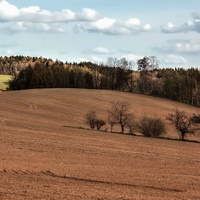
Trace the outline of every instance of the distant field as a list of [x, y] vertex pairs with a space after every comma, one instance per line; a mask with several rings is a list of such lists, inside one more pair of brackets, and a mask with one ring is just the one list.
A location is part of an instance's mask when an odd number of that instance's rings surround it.
[[[104, 132], [75, 128], [79, 127], [88, 128], [84, 123], [84, 114], [92, 108], [96, 109], [99, 117], [106, 120], [108, 108], [113, 100], [125, 100], [131, 103], [132, 109], [138, 119], [143, 115], [152, 116], [156, 115], [166, 121], [167, 127], [167, 136], [177, 138], [177, 134], [173, 127], [169, 125], [165, 118], [167, 114], [177, 107], [181, 110], [185, 110], [189, 114], [200, 112], [199, 108], [176, 102], [143, 95], [114, 91], [75, 89], [41, 89], [37, 90], [12, 91], [0, 93], [0, 199], [31, 199], [89, 199], [93, 200], [102, 199], [110, 200], [117, 199], [136, 199], [160, 200], [175, 199], [184, 200], [188, 199], [195, 200], [200, 200], [200, 144], [173, 140], [166, 140], [119, 134], [109, 132], [110, 128], [107, 124], [108, 132]], [[121, 130], [116, 127], [114, 131]]]
[[13, 77], [10, 75], [0, 75], [0, 89], [6, 90], [8, 86], [8, 81]]

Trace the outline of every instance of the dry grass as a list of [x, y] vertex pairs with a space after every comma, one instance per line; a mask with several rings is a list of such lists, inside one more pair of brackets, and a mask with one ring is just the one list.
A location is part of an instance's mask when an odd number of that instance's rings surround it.
[[8, 81], [13, 77], [10, 75], [1, 75], [0, 73], [0, 89], [5, 90], [8, 88]]
[[[84, 123], [84, 114], [92, 108], [96, 109], [100, 117], [106, 119], [106, 111], [113, 100], [125, 100], [131, 103], [133, 111], [138, 118], [144, 115], [156, 115], [165, 120], [165, 116], [175, 108], [183, 109], [190, 114], [197, 111], [197, 108], [175, 102], [139, 95], [109, 91], [69, 89], [43, 89], [0, 93], [0, 178], [0, 199], [123, 199], [200, 199], [199, 187], [200, 183], [200, 144], [168, 140], [155, 139], [87, 130], [67, 127], [68, 126], [87, 127]], [[168, 125], [167, 130], [169, 137], [178, 137], [174, 129]]]

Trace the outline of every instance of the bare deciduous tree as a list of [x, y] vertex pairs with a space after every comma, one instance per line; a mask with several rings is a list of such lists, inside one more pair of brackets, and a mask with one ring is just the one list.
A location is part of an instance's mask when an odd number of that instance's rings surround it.
[[124, 129], [130, 119], [131, 114], [130, 111], [130, 104], [128, 102], [124, 101], [120, 101], [116, 102], [112, 102], [111, 108], [109, 109], [108, 110], [108, 119], [109, 123], [111, 126], [111, 132], [112, 130], [112, 126], [113, 128], [114, 124], [120, 124], [121, 128], [121, 132], [124, 133]]
[[193, 122], [193, 118], [187, 115], [184, 111], [181, 111], [177, 109], [172, 113], [169, 113], [166, 119], [168, 120], [173, 124], [180, 134], [180, 138], [181, 140], [185, 140], [185, 135], [187, 134], [191, 134], [195, 132], [198, 129]]
[[138, 68], [138, 70], [143, 71], [151, 71], [158, 68], [159, 64], [159, 63], [158, 59], [154, 56], [151, 56], [147, 57], [147, 56], [143, 58], [138, 60], [137, 62]]
[[113, 114], [112, 116], [109, 112], [108, 117], [108, 119], [107, 120], [111, 128], [111, 133], [113, 130], [113, 128], [116, 123], [115, 118], [114, 120]]

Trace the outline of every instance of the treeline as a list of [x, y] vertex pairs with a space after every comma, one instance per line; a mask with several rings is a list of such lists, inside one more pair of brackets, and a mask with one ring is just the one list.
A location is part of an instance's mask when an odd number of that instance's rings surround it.
[[[200, 74], [199, 70], [195, 68], [185, 69], [181, 68], [173, 69], [159, 69], [156, 57], [145, 57], [136, 63], [128, 62], [125, 58], [119, 59], [109, 57], [106, 64], [95, 64], [90, 62], [72, 63], [65, 63], [58, 61], [53, 62], [52, 60], [40, 58], [34, 58], [34, 60], [30, 58], [29, 64], [21, 69], [18, 73], [14, 73], [14, 78], [9, 85], [9, 90], [31, 89], [36, 88], [75, 88], [98, 89], [103, 89], [125, 91], [156, 96], [163, 98], [166, 98], [186, 103], [197, 106], [200, 106]], [[135, 66], [138, 70], [132, 70]]]
[[0, 56], [0, 74], [7, 75], [13, 75], [13, 76], [18, 74], [21, 70], [29, 66], [33, 66], [37, 63], [53, 63], [53, 61], [54, 60], [41, 57], [36, 57], [24, 56], [18, 55], [20, 56], [9, 56], [11, 57], [5, 56]]

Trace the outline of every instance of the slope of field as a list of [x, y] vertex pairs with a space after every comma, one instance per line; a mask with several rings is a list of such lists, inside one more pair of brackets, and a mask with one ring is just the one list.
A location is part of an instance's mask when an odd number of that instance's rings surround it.
[[[125, 100], [130, 102], [134, 113], [138, 119], [143, 115], [156, 115], [164, 119], [167, 114], [177, 107], [185, 110], [190, 114], [200, 110], [184, 104], [146, 96], [111, 91], [70, 89], [42, 89], [38, 90], [15, 91], [0, 93], [0, 199], [114, 199], [200, 199], [200, 144], [169, 140], [155, 139], [104, 132], [73, 128], [74, 127], [87, 127], [84, 123], [83, 115], [91, 108], [96, 109], [100, 117], [106, 119], [106, 111], [113, 100]], [[169, 137], [177, 137], [175, 130], [169, 125], [167, 129]]]

